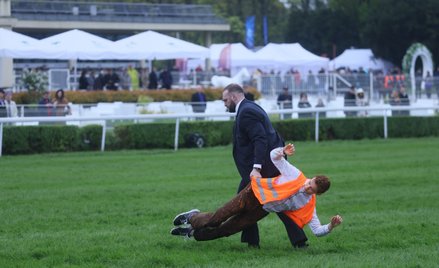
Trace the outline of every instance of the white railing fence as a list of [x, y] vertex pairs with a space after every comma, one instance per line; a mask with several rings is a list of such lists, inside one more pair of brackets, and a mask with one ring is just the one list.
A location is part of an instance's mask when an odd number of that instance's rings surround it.
[[[174, 151], [178, 151], [179, 127], [181, 119], [195, 119], [201, 116], [210, 118], [219, 117], [232, 119], [235, 115], [234, 113], [223, 113], [196, 114], [192, 113], [170, 114], [148, 114], [140, 115], [136, 114], [130, 115], [120, 115], [88, 117], [26, 117], [4, 118], [0, 118], [0, 156], [2, 155], [3, 139], [3, 128], [5, 124], [13, 124], [18, 126], [31, 122], [39, 122], [43, 123], [48, 122], [69, 122], [73, 121], [80, 122], [95, 121], [92, 123], [100, 122], [103, 129], [101, 141], [101, 151], [105, 151], [105, 145], [107, 125], [107, 121], [112, 120], [133, 120], [135, 121], [165, 119], [175, 119]], [[381, 107], [354, 107], [332, 108], [320, 107], [322, 108], [303, 108], [285, 109], [266, 112], [270, 115], [278, 115], [282, 117], [286, 114], [298, 113], [299, 114], [306, 113], [309, 114], [310, 112], [315, 119], [315, 141], [319, 142], [319, 129], [320, 113], [331, 112], [337, 112], [341, 111], [346, 112], [357, 112], [361, 111], [374, 112], [381, 111], [383, 119], [383, 138], [388, 138], [387, 118], [391, 115], [392, 111], [404, 111], [427, 110], [433, 111], [433, 115], [437, 114], [439, 110], [439, 105], [432, 105], [434, 106], [420, 107], [401, 106]]]

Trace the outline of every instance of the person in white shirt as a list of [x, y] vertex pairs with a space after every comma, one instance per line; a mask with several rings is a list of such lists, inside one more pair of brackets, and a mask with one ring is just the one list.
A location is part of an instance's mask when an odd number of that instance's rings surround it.
[[213, 213], [202, 213], [197, 209], [193, 209], [187, 212], [181, 213], [175, 217], [173, 223], [176, 227], [171, 230], [171, 234], [180, 236], [193, 237], [198, 241], [203, 241], [215, 239], [232, 235], [264, 218], [270, 212], [284, 212], [302, 228], [308, 224], [315, 236], [322, 236], [326, 235], [342, 222], [342, 217], [338, 215], [333, 216], [328, 224], [322, 225], [317, 215], [315, 207], [315, 195], [321, 195], [330, 188], [330, 180], [325, 176], [316, 176], [310, 179], [306, 178], [301, 171], [287, 161], [284, 156], [294, 154], [296, 148], [291, 143], [283, 147], [276, 148], [271, 151], [270, 156], [272, 161], [282, 174], [274, 178], [252, 178], [252, 182], [230, 201]]
[[12, 92], [8, 91], [5, 94], [5, 105], [7, 117], [17, 117], [18, 115], [18, 111], [16, 103], [12, 99]]

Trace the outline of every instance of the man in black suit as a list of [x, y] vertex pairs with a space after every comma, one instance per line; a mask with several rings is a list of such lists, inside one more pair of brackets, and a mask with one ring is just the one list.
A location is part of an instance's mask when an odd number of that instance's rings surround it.
[[[250, 182], [250, 176], [267, 178], [279, 175], [279, 171], [274, 165], [270, 159], [270, 151], [275, 148], [284, 146], [284, 141], [273, 127], [265, 111], [254, 102], [245, 99], [243, 88], [237, 84], [230, 84], [224, 88], [222, 96], [223, 101], [229, 112], [236, 112], [236, 118], [233, 130], [233, 155], [236, 166], [241, 177], [241, 181], [238, 189], [238, 193], [245, 188]], [[277, 213], [279, 217], [283, 222], [286, 228], [290, 241], [294, 247], [302, 247], [306, 246], [307, 238], [303, 230], [296, 225], [292, 220], [282, 213]], [[241, 235], [241, 242], [248, 243], [249, 247], [254, 247], [259, 248], [259, 233], [257, 224], [254, 224], [243, 231]]]

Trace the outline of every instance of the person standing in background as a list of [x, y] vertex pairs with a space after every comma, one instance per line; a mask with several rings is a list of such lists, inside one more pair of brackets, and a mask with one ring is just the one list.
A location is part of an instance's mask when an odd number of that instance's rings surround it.
[[12, 93], [11, 91], [7, 91], [5, 94], [5, 103], [6, 113], [7, 117], [17, 117], [18, 115], [18, 111], [16, 103], [12, 99], [13, 94]]
[[69, 105], [67, 104], [69, 103], [66, 97], [65, 96], [64, 90], [60, 89], [56, 91], [54, 100], [52, 101], [55, 111], [55, 115], [58, 116], [62, 116], [69, 115], [71, 114], [71, 110]]
[[7, 116], [6, 112], [4, 96], [5, 96], [5, 93], [3, 89], [0, 89], [0, 117], [5, 117]]
[[88, 75], [88, 74], [87, 70], [82, 70], [80, 77], [78, 83], [79, 81], [78, 89], [81, 90], [87, 90], [89, 86], [87, 77]]
[[[281, 93], [279, 94], [277, 99], [277, 103], [280, 109], [291, 109], [293, 108], [293, 104], [292, 102], [293, 98], [289, 91], [288, 87], [284, 86]], [[281, 119], [290, 119], [292, 118], [292, 114], [283, 114], [282, 116], [281, 114]]]
[[198, 87], [196, 92], [192, 94], [191, 101], [192, 109], [194, 113], [204, 113], [206, 109], [206, 104], [207, 98], [204, 92], [202, 87]]
[[51, 108], [53, 107], [52, 103], [50, 99], [50, 95], [49, 91], [45, 91], [42, 98], [40, 99], [38, 103], [39, 107], [38, 108], [39, 112], [38, 115], [43, 116], [50, 116], [51, 114]]
[[166, 67], [165, 69], [163, 69], [159, 76], [159, 80], [160, 80], [162, 85], [161, 88], [164, 89], [171, 89], [172, 87], [173, 81], [171, 73]]
[[131, 90], [139, 90], [139, 74], [137, 70], [130, 65], [129, 64], [127, 72], [130, 79]]
[[155, 71], [155, 67], [154, 69], [153, 67], [150, 73], [148, 78], [149, 82], [148, 85], [148, 89], [157, 89], [158, 85], [158, 79], [157, 75]]
[[[312, 107], [308, 100], [308, 96], [307, 93], [303, 92], [301, 93], [300, 94], [300, 99], [298, 103], [298, 108], [310, 108]], [[310, 118], [312, 117], [312, 113], [299, 113], [298, 116], [300, 118]]]

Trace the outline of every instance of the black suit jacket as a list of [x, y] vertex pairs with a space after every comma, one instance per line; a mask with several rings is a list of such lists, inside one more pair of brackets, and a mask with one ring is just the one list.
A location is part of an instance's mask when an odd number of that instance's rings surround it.
[[[206, 102], [207, 98], [205, 94], [201, 92], [199, 93], [197, 92], [193, 94], [191, 98], [193, 112], [204, 113], [206, 109]], [[200, 96], [201, 94], [203, 97], [203, 98]]]
[[273, 177], [279, 175], [279, 172], [270, 159], [270, 152], [273, 148], [284, 146], [284, 141], [273, 127], [266, 112], [254, 102], [244, 99], [239, 106], [237, 113], [233, 131], [233, 155], [236, 166], [242, 179], [239, 190], [245, 187], [250, 181], [249, 174], [251, 173], [254, 164], [262, 164], [262, 169], [261, 173], [262, 177]]

